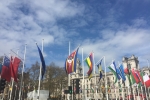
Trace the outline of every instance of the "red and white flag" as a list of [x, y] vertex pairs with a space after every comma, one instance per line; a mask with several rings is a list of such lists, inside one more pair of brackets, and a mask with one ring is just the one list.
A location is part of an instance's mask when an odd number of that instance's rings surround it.
[[146, 87], [149, 87], [150, 85], [150, 79], [148, 75], [146, 73], [143, 77], [143, 80]]

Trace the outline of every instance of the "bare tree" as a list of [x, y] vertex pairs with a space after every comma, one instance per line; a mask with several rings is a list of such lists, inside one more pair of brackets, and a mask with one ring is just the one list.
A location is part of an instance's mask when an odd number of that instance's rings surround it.
[[47, 70], [45, 78], [45, 82], [43, 82], [45, 89], [49, 89], [51, 95], [55, 96], [56, 97], [60, 96], [62, 91], [62, 88], [68, 85], [66, 84], [67, 82], [67, 76], [64, 69], [61, 67], [56, 66], [55, 63], [52, 62], [48, 67], [47, 65]]
[[[26, 69], [26, 71], [29, 75], [30, 80], [29, 78], [28, 83], [30, 86], [32, 91], [33, 90], [35, 86], [36, 90], [38, 86], [38, 82], [40, 70], [40, 64], [37, 62], [34, 63], [36, 64], [32, 64], [31, 68]], [[32, 86], [32, 87], [31, 88], [31, 86]]]

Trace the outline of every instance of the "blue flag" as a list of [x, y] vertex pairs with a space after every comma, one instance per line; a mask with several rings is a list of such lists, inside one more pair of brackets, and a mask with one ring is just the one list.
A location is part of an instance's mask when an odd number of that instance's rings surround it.
[[10, 59], [8, 57], [4, 56], [3, 60], [3, 64], [1, 74], [1, 78], [6, 79], [9, 83], [11, 79], [10, 66]]
[[39, 55], [41, 60], [42, 66], [42, 78], [41, 76], [42, 80], [45, 73], [46, 67], [44, 58], [40, 49], [37, 44], [38, 52], [39, 50]]
[[97, 64], [98, 69], [100, 73], [100, 76], [99, 81], [100, 81], [103, 75], [102, 74], [102, 68], [101, 64], [103, 59], [102, 60], [101, 58], [100, 63]]
[[123, 81], [125, 81], [126, 80], [124, 70], [123, 65], [121, 64], [118, 69], [120, 71], [120, 75]]
[[116, 72], [116, 74], [119, 81], [121, 79], [119, 75], [120, 72], [119, 71], [116, 67], [116, 65], [114, 61], [113, 62]]

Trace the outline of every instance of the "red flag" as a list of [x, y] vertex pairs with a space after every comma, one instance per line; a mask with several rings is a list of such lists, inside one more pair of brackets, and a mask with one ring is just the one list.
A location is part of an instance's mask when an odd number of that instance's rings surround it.
[[11, 78], [10, 71], [10, 59], [9, 58], [5, 56], [3, 60], [3, 64], [1, 74], [1, 78], [6, 79], [6, 81], [10, 82]]
[[15, 82], [17, 82], [17, 80], [18, 68], [21, 61], [19, 58], [15, 57], [13, 63], [12, 60], [12, 56], [11, 59], [11, 77], [13, 77]]
[[14, 72], [13, 65], [13, 57], [11, 55], [10, 66], [10, 73], [12, 78], [14, 78], [14, 81], [16, 77]]
[[150, 87], [150, 79], [148, 75], [146, 73], [143, 77], [144, 83], [147, 88]]
[[125, 68], [124, 71], [125, 74], [129, 74], [128, 69], [129, 68]]
[[139, 71], [137, 70], [135, 70], [135, 72], [139, 79], [142, 84], [144, 84], [142, 76], [141, 76]]
[[69, 74], [73, 72], [76, 72], [76, 65], [77, 55], [79, 47], [77, 49], [69, 55], [65, 63], [65, 69], [68, 75]]
[[133, 70], [132, 68], [131, 72], [137, 84], [138, 83], [140, 82], [139, 78], [135, 72], [134, 68]]

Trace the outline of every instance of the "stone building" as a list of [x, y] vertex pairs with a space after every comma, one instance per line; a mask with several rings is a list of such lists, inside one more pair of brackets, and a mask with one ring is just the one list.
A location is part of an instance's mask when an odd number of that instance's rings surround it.
[[[123, 98], [127, 99], [127, 97], [134, 96], [130, 94], [138, 94], [136, 89], [141, 92], [143, 91], [145, 91], [138, 88], [137, 89], [137, 85], [132, 85], [132, 89], [129, 85], [129, 82], [126, 75], [126, 81], [124, 82], [121, 80], [117, 81], [114, 85], [115, 77], [112, 72], [107, 72], [106, 74], [106, 78], [105, 77], [104, 71], [102, 72], [103, 76], [99, 83], [99, 73], [94, 74], [92, 78], [89, 80], [87, 76], [84, 76], [84, 83], [83, 80], [83, 73], [82, 66], [79, 59], [77, 61], [77, 66], [76, 73], [72, 73], [70, 76], [71, 79], [70, 80], [71, 85], [73, 86], [73, 84], [72, 80], [79, 79], [80, 79], [80, 90], [81, 90], [79, 94], [75, 94], [73, 95], [75, 96], [70, 95], [70, 100], [71, 100], [71, 97], [74, 100], [76, 99], [79, 100], [89, 100], [87, 99], [94, 100], [99, 100], [106, 99], [107, 96], [110, 100], [112, 100], [118, 98]], [[135, 57], [133, 54], [130, 58], [124, 57], [123, 56], [122, 62], [124, 69], [128, 67], [127, 66], [131, 68], [131, 69], [135, 69], [141, 71], [141, 70], [145, 72], [146, 74], [150, 75], [149, 66], [141, 69], [139, 69], [139, 64], [138, 57]], [[107, 79], [107, 83], [106, 84], [106, 80], [104, 80]], [[74, 86], [73, 88], [75, 88], [75, 83]], [[67, 94], [66, 97], [67, 99]], [[107, 91], [107, 95], [106, 93]], [[108, 88], [105, 88], [106, 87]], [[75, 92], [75, 89], [74, 90]], [[74, 99], [73, 98], [74, 96]]]

